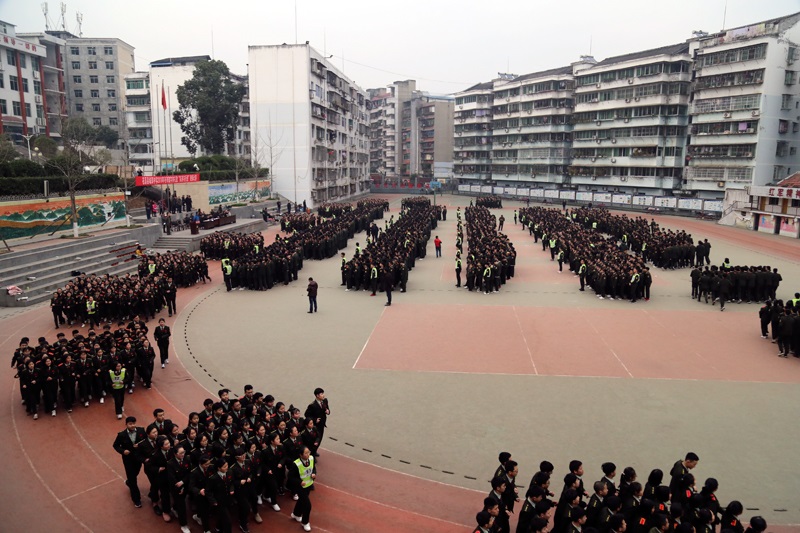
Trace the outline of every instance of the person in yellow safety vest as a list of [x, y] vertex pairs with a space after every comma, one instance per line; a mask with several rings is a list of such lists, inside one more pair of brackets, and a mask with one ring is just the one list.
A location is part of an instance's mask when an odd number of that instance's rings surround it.
[[457, 252], [455, 263], [455, 270], [457, 281], [456, 287], [459, 288], [461, 287], [461, 279], [462, 265], [462, 261], [460, 256], [460, 252]]
[[370, 276], [371, 292], [372, 290], [371, 296], [375, 296], [377, 288], [378, 280], [378, 271], [377, 266], [376, 268], [373, 262], [371, 265]]
[[230, 239], [225, 239], [224, 244], [224, 249], [228, 250], [231, 243]]
[[596, 230], [597, 228], [597, 223], [598, 222], [594, 221], [592, 223], [592, 229]]
[[254, 251], [257, 256], [260, 252], [260, 246], [257, 244], [255, 244], [254, 247]]
[[483, 270], [483, 276], [484, 294], [489, 294], [492, 290], [492, 275], [491, 268], [488, 263]]
[[643, 258], [647, 261], [647, 255], [646, 251], [647, 249], [647, 245], [644, 241], [642, 244], [641, 250], [641, 254]]
[[87, 316], [90, 328], [93, 329], [97, 325], [96, 316], [97, 306], [97, 302], [90, 295], [86, 303]]
[[223, 276], [225, 283], [227, 291], [228, 292], [232, 291], [231, 280], [231, 276], [233, 269], [229, 258], [224, 258], [222, 261], [222, 266]]
[[316, 474], [315, 461], [308, 447], [303, 446], [299, 458], [292, 462], [292, 466], [289, 470], [289, 478], [288, 483], [289, 487], [297, 496], [297, 502], [291, 514], [291, 518], [301, 523], [303, 526], [304, 531], [311, 531], [310, 518], [312, 507], [309, 496], [316, 478]]
[[551, 261], [554, 261], [556, 252], [557, 240], [556, 238], [551, 237], [549, 240], [549, 244], [551, 255]]
[[154, 261], [152, 260], [150, 260], [148, 264], [148, 270], [150, 275], [154, 275], [156, 273], [156, 269], [157, 267]]
[[558, 250], [557, 258], [559, 267], [559, 272], [560, 274], [563, 270], [563, 263], [565, 259], [565, 253], [563, 249]]
[[345, 286], [346, 284], [346, 266], [347, 262], [344, 251], [341, 254], [341, 268], [340, 266], [341, 274], [341, 286]]
[[631, 271], [630, 290], [631, 303], [635, 303], [638, 297], [639, 284], [640, 276], [635, 269]]
[[546, 239], [548, 236], [548, 234], [544, 231], [543, 230], [541, 238], [542, 244], [542, 251], [545, 251], [547, 243]]
[[124, 411], [125, 385], [126, 370], [123, 367], [121, 362], [116, 362], [114, 370], [109, 370], [111, 385], [111, 391], [115, 406], [115, 412], [118, 420], [122, 418], [122, 412]]
[[582, 258], [578, 273], [580, 282], [580, 291], [585, 291], [585, 283], [587, 271], [587, 266], [584, 261]]
[[360, 243], [357, 242], [356, 245], [354, 257], [358, 258], [361, 254], [361, 250]]
[[730, 271], [732, 268], [729, 258], [726, 257], [722, 265], [722, 270], [725, 271]]

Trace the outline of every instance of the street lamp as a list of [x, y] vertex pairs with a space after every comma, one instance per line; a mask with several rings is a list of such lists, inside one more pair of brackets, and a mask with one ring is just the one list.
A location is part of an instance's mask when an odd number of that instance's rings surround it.
[[36, 136], [33, 134], [29, 134], [27, 135], [21, 135], [22, 137], [26, 139], [28, 152], [29, 156], [29, 160], [32, 160], [32, 155], [30, 143], [30, 139]]

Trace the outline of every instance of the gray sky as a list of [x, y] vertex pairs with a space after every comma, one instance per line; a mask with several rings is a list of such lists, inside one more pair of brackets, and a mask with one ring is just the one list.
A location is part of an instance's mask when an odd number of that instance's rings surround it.
[[[400, 2], [341, 0], [297, 0], [297, 42], [309, 41], [318, 50], [334, 56], [335, 64], [363, 88], [382, 86], [399, 79], [418, 79], [417, 88], [436, 93], [451, 93], [496, 77], [497, 72], [527, 73], [566, 65], [590, 51], [598, 59], [680, 42], [690, 37], [692, 30], [718, 31], [722, 28], [726, 3], [725, 27], [736, 27], [800, 11], [800, 0], [673, 0], [661, 3], [642, 0], [507, 0], [496, 1], [404, 0]], [[213, 54], [216, 59], [224, 60], [235, 73], [246, 73], [247, 45], [295, 43], [295, 2], [291, 0], [140, 0], [133, 2], [114, 0], [67, 0], [67, 30], [77, 33], [76, 12], [83, 13], [83, 35], [87, 37], [119, 37], [135, 47], [137, 69], [146, 70], [148, 62], [170, 56]], [[19, 32], [44, 30], [44, 19], [39, 0], [0, 0], [0, 19], [16, 25]], [[51, 21], [59, 27], [60, 1], [49, 1]]]

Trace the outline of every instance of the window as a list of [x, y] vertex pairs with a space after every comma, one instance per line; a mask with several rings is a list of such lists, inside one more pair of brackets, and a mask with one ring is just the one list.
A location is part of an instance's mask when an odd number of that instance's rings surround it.
[[112, 84], [115, 83], [115, 76], [111, 75], [107, 75], [109, 76], [106, 76], [106, 83]]
[[84, 104], [80, 103], [79, 103], [75, 105], [76, 111], [77, 112], [83, 112], [84, 110]]
[[4, 88], [4, 76], [2, 72], [0, 72], [0, 89]]
[[24, 92], [26, 93], [29, 92], [29, 86], [28, 79], [26, 78], [22, 78], [23, 93]]
[[33, 85], [34, 90], [34, 94], [38, 95], [42, 95], [41, 82], [34, 80]]
[[134, 115], [134, 121], [138, 123], [144, 123], [149, 122], [151, 121], [151, 117], [150, 112], [135, 112]]
[[96, 75], [91, 75], [90, 78], [90, 83], [95, 84], [99, 83], [99, 77]]
[[87, 49], [87, 54], [90, 55], [97, 55], [96, 47], [94, 46], [88, 46]]
[[785, 73], [785, 82], [784, 80], [785, 85], [792, 85], [796, 83], [796, 79], [797, 73], [794, 71], [788, 71], [788, 69]]
[[82, 90], [80, 89], [75, 89], [74, 92], [75, 98], [82, 98], [83, 96]]
[[78, 55], [80, 54], [78, 46], [71, 46], [70, 49], [70, 54], [73, 55]]
[[19, 54], [19, 64], [20, 68], [26, 68], [26, 55], [24, 54]]
[[788, 132], [789, 121], [785, 120], [779, 120], [779, 129], [778, 127], [779, 134], [784, 134]]
[[96, 117], [92, 119], [93, 123], [93, 126], [98, 126], [102, 125], [101, 118], [97, 117]]
[[792, 94], [783, 94], [782, 97], [781, 109], [786, 110], [791, 109]]
[[91, 104], [93, 113], [94, 112], [100, 112], [101, 109], [100, 104], [96, 103], [93, 104]]
[[90, 70], [95, 70], [99, 67], [97, 67], [97, 62], [95, 61], [89, 61], [88, 65]]
[[149, 88], [149, 80], [145, 87], [145, 80], [126, 80], [126, 88], [130, 90], [131, 89], [140, 89]]
[[768, 197], [769, 205], [778, 205], [779, 201], [779, 199], [774, 197], [770, 197], [769, 199]]
[[19, 89], [19, 80], [17, 76], [9, 76], [10, 84], [10, 89], [14, 91], [18, 91]]
[[26, 103], [25, 106], [25, 111], [26, 117], [30, 117], [32, 116], [31, 111], [31, 105], [30, 103]]
[[114, 89], [107, 89], [107, 97], [111, 98], [115, 98], [116, 96], [116, 90]]
[[146, 96], [142, 96], [138, 97], [127, 97], [127, 106], [136, 106], [149, 105], [151, 100]]
[[108, 106], [108, 111], [117, 111], [117, 104], [115, 103], [109, 103]]
[[7, 103], [5, 99], [0, 99], [0, 113], [4, 114], [4, 115], [8, 114], [7, 109]]
[[71, 68], [76, 70], [81, 68], [80, 66], [80, 62], [78, 61], [72, 61], [71, 64]]
[[114, 68], [114, 62], [112, 61], [106, 61], [105, 64], [105, 68], [109, 70], [113, 70]]
[[113, 47], [111, 46], [104, 46], [104, 55], [113, 55]]
[[80, 75], [76, 75], [74, 76], [73, 77], [73, 83], [79, 84], [82, 83], [82, 78]]
[[17, 116], [21, 116], [21, 106], [19, 101], [12, 101], [12, 111], [13, 115]]
[[99, 98], [99, 90], [91, 90], [90, 96], [93, 98]]
[[118, 120], [116, 117], [112, 117], [110, 118], [109, 119], [109, 125], [114, 126], [118, 125]]
[[15, 52], [11, 50], [7, 50], [7, 63], [11, 66], [16, 66], [16, 56]]
[[39, 58], [35, 56], [31, 56], [32, 71], [33, 70], [39, 71], [40, 69], [40, 60]]

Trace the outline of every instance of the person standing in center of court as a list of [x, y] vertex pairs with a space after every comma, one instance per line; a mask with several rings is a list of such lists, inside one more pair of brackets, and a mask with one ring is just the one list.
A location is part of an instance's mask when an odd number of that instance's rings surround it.
[[439, 237], [440, 236], [436, 235], [434, 240], [436, 256], [437, 258], [442, 256], [441, 250], [442, 242]]
[[383, 272], [382, 279], [382, 285], [387, 297], [387, 301], [384, 306], [391, 306], [392, 302], [392, 294], [394, 279], [393, 273], [382, 265], [381, 270]]
[[462, 264], [461, 255], [458, 251], [456, 255], [455, 266], [455, 270], [457, 281], [456, 287], [459, 288], [461, 287], [461, 280]]
[[308, 313], [317, 312], [317, 300], [318, 284], [314, 281], [312, 277], [307, 278], [309, 282], [307, 288], [309, 304], [309, 309]]

